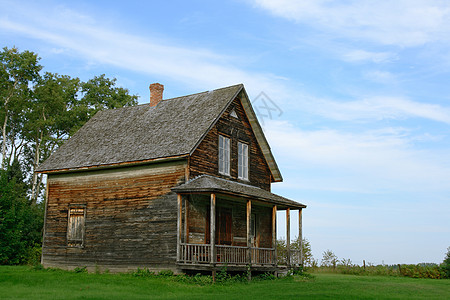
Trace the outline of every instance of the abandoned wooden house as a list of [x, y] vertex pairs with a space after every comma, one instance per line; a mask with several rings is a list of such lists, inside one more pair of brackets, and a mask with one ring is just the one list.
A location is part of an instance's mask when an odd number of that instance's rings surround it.
[[[305, 205], [271, 193], [271, 183], [283, 181], [281, 175], [243, 85], [237, 85], [202, 93], [162, 100], [163, 86], [157, 83], [150, 86], [150, 104], [100, 111], [40, 166], [38, 172], [47, 174], [47, 197], [42, 256], [42, 264], [46, 267], [55, 267], [69, 269], [82, 266], [120, 271], [147, 267], [152, 270], [170, 269], [176, 272], [191, 270], [213, 271], [226, 264], [230, 270], [277, 271], [276, 234], [276, 210], [286, 210], [288, 242], [289, 238], [290, 210], [299, 210], [299, 224], [301, 237], [301, 211]], [[298, 263], [298, 254], [291, 250], [287, 265]]]

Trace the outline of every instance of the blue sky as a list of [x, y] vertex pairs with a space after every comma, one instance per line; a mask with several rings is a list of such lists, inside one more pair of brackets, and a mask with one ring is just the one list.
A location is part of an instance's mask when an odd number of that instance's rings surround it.
[[[363, 260], [377, 264], [441, 262], [450, 243], [450, 7], [449, 1], [418, 0], [376, 1], [249, 0], [233, 1], [11, 1], [0, 0], [0, 45], [38, 52], [46, 71], [88, 79], [101, 74], [117, 78], [120, 85], [141, 96], [140, 103], [149, 102], [149, 83], [159, 82], [165, 85], [164, 97], [169, 98], [218, 88], [238, 83], [244, 83], [251, 100], [263, 92], [282, 110], [270, 118], [261, 116], [266, 134], [285, 180], [273, 185], [273, 191], [308, 205], [303, 214], [304, 236], [310, 240], [315, 258], [321, 259], [323, 250], [332, 249], [339, 258], [348, 258], [359, 265]], [[278, 236], [285, 236], [285, 225], [280, 214]], [[292, 232], [298, 232], [295, 212], [292, 221]]]

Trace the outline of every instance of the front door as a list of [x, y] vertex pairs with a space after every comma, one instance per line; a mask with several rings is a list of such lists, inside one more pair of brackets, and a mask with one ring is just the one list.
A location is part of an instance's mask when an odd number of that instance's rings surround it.
[[232, 209], [228, 208], [218, 207], [216, 211], [216, 244], [223, 245], [232, 245]]

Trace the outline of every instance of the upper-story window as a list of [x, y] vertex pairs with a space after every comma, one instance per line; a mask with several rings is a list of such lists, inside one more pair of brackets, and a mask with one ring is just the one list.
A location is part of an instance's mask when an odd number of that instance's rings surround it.
[[248, 145], [244, 143], [238, 142], [238, 178], [241, 179], [248, 180]]
[[219, 173], [222, 174], [230, 176], [230, 139], [221, 135], [219, 135]]

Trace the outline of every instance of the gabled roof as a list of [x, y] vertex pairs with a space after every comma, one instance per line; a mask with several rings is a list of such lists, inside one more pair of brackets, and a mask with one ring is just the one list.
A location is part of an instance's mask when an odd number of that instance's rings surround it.
[[266, 190], [253, 186], [208, 175], [201, 175], [179, 186], [172, 188], [171, 190], [178, 193], [193, 193], [210, 192], [219, 193], [236, 196], [237, 195], [254, 199], [268, 203], [276, 204], [280, 206], [280, 208], [306, 208], [306, 205], [297, 202], [272, 193]]
[[241, 84], [215, 90], [181, 97], [163, 100], [157, 105], [153, 107], [147, 104], [110, 110], [100, 111], [92, 118], [75, 134], [59, 148], [42, 164], [38, 167], [37, 171], [42, 173], [83, 169], [91, 167], [102, 167], [143, 162], [164, 158], [188, 156], [193, 152], [233, 100], [239, 96], [241, 100], [256, 137], [266, 159], [275, 181], [282, 181], [281, 175], [251, 105], [243, 85]]

